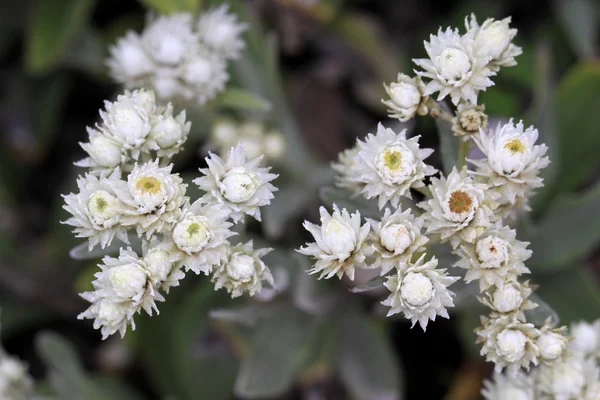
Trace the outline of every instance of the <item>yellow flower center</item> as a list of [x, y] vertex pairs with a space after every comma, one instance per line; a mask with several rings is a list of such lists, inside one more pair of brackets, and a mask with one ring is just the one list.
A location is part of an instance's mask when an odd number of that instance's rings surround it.
[[402, 154], [398, 151], [390, 150], [391, 151], [387, 151], [384, 155], [384, 160], [385, 166], [389, 168], [389, 169], [396, 170], [401, 167], [402, 158]]
[[448, 206], [453, 213], [460, 214], [470, 211], [473, 201], [470, 195], [466, 192], [459, 190], [455, 190], [452, 194], [448, 202]]
[[512, 139], [505, 144], [504, 147], [509, 150], [513, 153], [523, 153], [525, 150], [525, 146], [521, 140], [517, 139]]
[[136, 188], [144, 193], [149, 193], [154, 194], [158, 192], [161, 188], [161, 184], [159, 180], [153, 177], [144, 177], [139, 180], [136, 184]]

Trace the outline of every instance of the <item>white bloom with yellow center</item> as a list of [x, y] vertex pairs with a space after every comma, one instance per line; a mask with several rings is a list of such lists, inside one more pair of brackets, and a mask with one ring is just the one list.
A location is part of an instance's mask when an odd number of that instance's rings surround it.
[[370, 227], [368, 222], [361, 226], [361, 217], [358, 211], [350, 215], [346, 209], [340, 210], [334, 203], [332, 215], [328, 213], [324, 206], [319, 208], [321, 226], [305, 221], [303, 225], [315, 238], [315, 242], [307, 244], [296, 251], [306, 255], [311, 256], [317, 260], [308, 272], [309, 274], [320, 273], [319, 279], [324, 278], [328, 279], [336, 275], [340, 280], [345, 273], [350, 280], [354, 280], [355, 268], [367, 268], [366, 257], [374, 253], [374, 248], [367, 243]]
[[516, 231], [505, 226], [500, 228], [490, 228], [472, 243], [463, 243], [455, 252], [460, 258], [454, 266], [466, 269], [465, 281], [468, 283], [479, 279], [480, 290], [483, 291], [494, 285], [499, 287], [508, 281], [515, 281], [519, 275], [530, 272], [523, 262], [531, 257], [532, 251], [526, 248], [529, 243], [516, 240]]
[[238, 21], [237, 16], [229, 11], [228, 5], [224, 4], [220, 6], [207, 11], [200, 15], [197, 25], [197, 30], [200, 42], [210, 51], [226, 59], [238, 59], [245, 46], [245, 44], [241, 36], [247, 28], [247, 24]]
[[498, 372], [494, 372], [492, 379], [484, 381], [484, 387], [481, 392], [485, 400], [536, 400], [535, 391], [535, 383], [533, 377], [520, 371], [513, 377]]
[[117, 206], [117, 195], [112, 186], [112, 182], [120, 182], [120, 172], [118, 168], [109, 175], [105, 172], [98, 177], [91, 174], [78, 177], [77, 182], [79, 193], [63, 195], [65, 202], [64, 209], [73, 216], [61, 223], [73, 226], [76, 237], [87, 238], [90, 252], [98, 243], [103, 249], [110, 244], [115, 236], [124, 242], [128, 243], [126, 230], [120, 223], [121, 215]]
[[426, 103], [429, 96], [422, 96], [426, 86], [421, 81], [420, 77], [412, 78], [405, 74], [399, 73], [396, 81], [384, 86], [387, 93], [390, 98], [387, 100], [382, 100], [382, 103], [389, 107], [388, 113], [390, 117], [398, 119], [403, 122], [407, 121], [412, 118], [417, 114], [421, 115], [425, 115], [429, 112]]
[[452, 130], [456, 136], [460, 137], [463, 141], [467, 141], [480, 132], [480, 129], [487, 129], [488, 117], [485, 113], [485, 105], [477, 105], [467, 102], [465, 103], [460, 103], [457, 108], [455, 116], [452, 119]]
[[572, 351], [580, 353], [586, 356], [600, 357], [600, 319], [592, 323], [590, 323], [583, 321], [572, 323], [570, 328], [570, 332], [574, 339], [569, 343], [569, 347]]
[[413, 62], [425, 71], [415, 71], [421, 77], [430, 79], [422, 95], [430, 95], [439, 91], [437, 100], [440, 101], [450, 94], [453, 104], [457, 105], [462, 98], [477, 105], [478, 92], [494, 85], [489, 77], [496, 74], [487, 67], [491, 56], [480, 56], [475, 53], [474, 33], [468, 33], [462, 36], [455, 30], [448, 28], [444, 31], [440, 28], [437, 35], [431, 35], [429, 42], [425, 41], [425, 48], [429, 57], [425, 59], [413, 59]]
[[100, 264], [101, 271], [95, 274], [96, 280], [93, 281], [94, 291], [81, 293], [81, 297], [92, 303], [88, 309], [79, 315], [78, 319], [94, 319], [94, 329], [100, 329], [104, 339], [118, 331], [123, 337], [129, 324], [135, 329], [133, 315], [143, 309], [151, 316], [154, 310], [158, 313], [155, 301], [164, 301], [163, 296], [159, 293], [151, 282], [146, 265], [131, 248], [121, 248], [118, 259], [106, 255], [103, 260], [104, 264]]
[[187, 270], [191, 270], [197, 274], [203, 273], [207, 275], [211, 273], [215, 267], [226, 261], [229, 244], [228, 238], [235, 234], [228, 229], [234, 224], [227, 221], [230, 215], [228, 209], [219, 203], [205, 203], [200, 199], [191, 205], [176, 224], [172, 233], [172, 239], [175, 251], [180, 254], [178, 265], [184, 266]]
[[230, 293], [232, 298], [239, 297], [246, 291], [252, 297], [263, 288], [263, 280], [273, 286], [273, 277], [270, 270], [264, 263], [261, 258], [273, 250], [269, 248], [254, 249], [252, 240], [244, 244], [241, 243], [229, 248], [229, 253], [226, 261], [219, 266], [213, 273], [212, 280], [215, 285], [215, 291], [223, 287]]
[[549, 163], [549, 159], [545, 155], [547, 151], [547, 145], [534, 145], [538, 138], [538, 131], [532, 126], [525, 130], [522, 121], [514, 125], [511, 119], [509, 122], [503, 125], [499, 124], [495, 131], [488, 133], [482, 130], [478, 136], [474, 137], [475, 143], [488, 158], [470, 161], [476, 168], [473, 174], [486, 180], [489, 186], [501, 195], [497, 201], [502, 205], [515, 205], [519, 199], [526, 199], [531, 193], [532, 189], [543, 186], [542, 178], [538, 176], [541, 169], [545, 168]]
[[514, 58], [522, 53], [522, 49], [511, 42], [517, 34], [517, 29], [510, 28], [511, 16], [501, 20], [488, 19], [480, 26], [477, 21], [475, 15], [471, 13], [471, 16], [465, 18], [465, 24], [467, 31], [473, 35], [474, 41], [474, 51], [477, 56], [489, 60], [488, 68], [493, 71], [497, 71], [502, 67], [513, 66], [517, 64]]
[[263, 156], [247, 161], [244, 149], [238, 145], [230, 149], [228, 156], [225, 160], [215, 154], [211, 154], [206, 159], [208, 167], [199, 170], [204, 176], [194, 179], [194, 183], [207, 193], [202, 198], [207, 202], [215, 201], [223, 205], [229, 212], [234, 224], [244, 219], [245, 215], [249, 215], [261, 222], [260, 207], [268, 205], [274, 197], [273, 192], [278, 190], [270, 182], [279, 176], [269, 173], [270, 168], [263, 168], [259, 166]]
[[528, 281], [521, 283], [517, 281], [511, 281], [509, 280], [488, 290], [483, 298], [479, 298], [480, 302], [491, 309], [490, 316], [494, 318], [502, 316], [513, 316], [517, 319], [524, 322], [526, 321], [524, 311], [536, 308], [538, 305], [529, 299], [532, 292]]
[[375, 248], [376, 259], [372, 266], [374, 268], [381, 267], [381, 275], [384, 275], [394, 268], [403, 269], [411, 259], [412, 256], [416, 253], [425, 251], [425, 245], [429, 239], [420, 233], [423, 226], [423, 220], [415, 218], [410, 209], [403, 211], [399, 208], [392, 214], [390, 210], [386, 208], [384, 215], [380, 221], [366, 218], [372, 229], [371, 238]]
[[432, 178], [430, 188], [433, 197], [418, 204], [426, 212], [422, 215], [427, 229], [426, 234], [439, 234], [442, 242], [450, 241], [454, 249], [461, 243], [474, 243], [478, 237], [491, 225], [491, 219], [495, 217], [489, 207], [489, 200], [486, 196], [486, 186], [476, 182], [468, 176], [466, 168], [460, 171], [454, 168], [447, 178]]
[[411, 198], [410, 189], [424, 187], [423, 179], [427, 176], [433, 175], [437, 170], [431, 166], [426, 164], [422, 161], [433, 153], [433, 149], [420, 149], [418, 144], [419, 136], [408, 139], [406, 137], [406, 130], [397, 133], [379, 123], [376, 135], [369, 134], [364, 142], [359, 140], [357, 142], [359, 160], [354, 165], [352, 175], [357, 177], [359, 181], [363, 184], [362, 193], [369, 199], [377, 197], [380, 210], [389, 201], [394, 208], [398, 208], [402, 195]]
[[446, 318], [450, 318], [446, 309], [454, 306], [452, 298], [455, 294], [446, 288], [461, 278], [447, 275], [446, 269], [436, 269], [439, 261], [434, 257], [425, 263], [425, 253], [414, 263], [407, 263], [406, 267], [398, 270], [397, 274], [390, 276], [384, 284], [391, 293], [387, 299], [381, 303], [390, 307], [387, 317], [401, 312], [406, 318], [411, 320], [413, 326], [418, 322], [425, 332], [429, 320], [435, 321], [437, 315]]
[[116, 181], [111, 185], [117, 196], [117, 207], [121, 217], [120, 223], [124, 226], [135, 226], [138, 236], [145, 234], [148, 239], [156, 232], [170, 231], [181, 215], [181, 207], [188, 199], [185, 195], [187, 186], [177, 174], [171, 174], [172, 165], [165, 167], [159, 167], [157, 159], [152, 162], [148, 162], [140, 166], [136, 164], [126, 181]]
[[545, 395], [554, 400], [579, 400], [583, 398], [586, 383], [585, 366], [585, 360], [581, 354], [572, 354], [559, 361], [547, 365], [543, 363], [537, 372], [537, 387], [543, 399]]
[[521, 322], [510, 316], [502, 316], [497, 318], [493, 318], [481, 317], [482, 321], [482, 325], [476, 332], [478, 336], [477, 343], [483, 343], [481, 351], [481, 355], [485, 355], [487, 361], [494, 362], [496, 371], [501, 372], [506, 366], [509, 376], [515, 376], [521, 367], [529, 370], [531, 364], [538, 365], [539, 349], [536, 341], [540, 333], [533, 324]]

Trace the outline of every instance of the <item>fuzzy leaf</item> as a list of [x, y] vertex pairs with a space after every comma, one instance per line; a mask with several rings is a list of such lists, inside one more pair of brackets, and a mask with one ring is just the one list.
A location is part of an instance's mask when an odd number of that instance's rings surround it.
[[215, 101], [215, 104], [219, 106], [250, 111], [255, 111], [266, 112], [271, 110], [271, 103], [262, 97], [245, 90], [232, 88], [227, 88], [219, 95]]
[[578, 56], [583, 58], [588, 57], [593, 57], [596, 53], [596, 49], [599, 25], [598, 20], [599, 16], [598, 3], [591, 0], [554, 0], [554, 9], [557, 16], [568, 36]]
[[458, 165], [458, 161], [460, 149], [460, 139], [456, 136], [454, 134], [451, 129], [450, 123], [439, 119], [435, 119], [440, 145], [440, 150], [442, 158], [443, 170], [446, 175], [450, 173], [454, 167]]
[[538, 307], [532, 310], [525, 311], [526, 316], [528, 322], [532, 323], [537, 326], [542, 326], [547, 318], [551, 318], [553, 323], [558, 325], [560, 322], [560, 317], [556, 311], [544, 300], [535, 292], [529, 296], [529, 299], [538, 304]]
[[383, 283], [385, 282], [386, 278], [382, 276], [379, 276], [361, 285], [355, 286], [349, 289], [350, 292], [355, 293], [361, 293], [376, 290], [382, 287], [383, 287]]

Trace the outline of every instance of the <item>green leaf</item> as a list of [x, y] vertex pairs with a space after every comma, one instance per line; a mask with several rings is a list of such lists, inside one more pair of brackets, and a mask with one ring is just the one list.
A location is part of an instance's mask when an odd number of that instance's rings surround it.
[[596, 50], [598, 33], [598, 21], [599, 15], [597, 2], [590, 0], [554, 0], [554, 9], [557, 16], [568, 36], [578, 56], [583, 58], [588, 57], [592, 57], [596, 54]]
[[389, 341], [381, 331], [375, 328], [372, 321], [355, 311], [344, 314], [340, 320], [340, 340], [338, 366], [342, 380], [356, 400], [376, 400], [399, 399], [403, 398], [403, 386], [402, 375], [399, 362], [395, 357], [395, 353]]
[[262, 97], [242, 89], [231, 88], [227, 88], [219, 95], [215, 101], [215, 105], [219, 106], [250, 111], [266, 112], [271, 110], [271, 103]]
[[440, 145], [440, 150], [442, 158], [443, 169], [445, 174], [448, 175], [456, 165], [458, 167], [458, 162], [460, 150], [460, 139], [452, 132], [450, 123], [439, 119], [435, 119], [435, 123], [437, 128]]
[[361, 293], [376, 290], [382, 287], [383, 287], [383, 283], [385, 282], [386, 278], [382, 276], [378, 276], [378, 277], [372, 279], [365, 283], [364, 284], [355, 286], [349, 289], [350, 292], [355, 293]]
[[285, 307], [271, 319], [263, 321], [257, 328], [251, 341], [250, 354], [242, 361], [235, 385], [235, 392], [239, 397], [251, 399], [280, 396], [290, 388], [299, 372], [311, 358], [318, 335], [320, 325], [306, 314], [298, 310]]
[[566, 191], [577, 188], [589, 178], [592, 172], [599, 167], [598, 155], [600, 151], [600, 135], [597, 130], [600, 125], [600, 96], [600, 63], [593, 61], [583, 62], [572, 68], [561, 83], [557, 92], [557, 112], [560, 140], [561, 157], [560, 161], [561, 171], [558, 188], [562, 191]]
[[554, 274], [545, 276], [537, 281], [541, 285], [535, 293], [547, 302], [550, 307], [556, 311], [560, 317], [562, 325], [568, 325], [573, 322], [581, 320], [592, 321], [598, 318], [600, 314], [600, 292], [595, 277], [584, 265], [574, 264], [569, 268]]
[[36, 339], [36, 346], [41, 357], [48, 365], [69, 379], [74, 380], [79, 380], [83, 378], [82, 364], [77, 354], [69, 342], [61, 336], [52, 332], [42, 332]]
[[558, 313], [544, 300], [539, 296], [537, 292], [533, 292], [528, 298], [539, 305], [534, 310], [527, 310], [525, 311], [527, 322], [534, 324], [536, 326], [542, 326], [547, 319], [551, 318], [552, 322], [558, 325], [560, 322], [560, 317]]
[[200, 10], [202, 4], [202, 0], [140, 0], [141, 4], [149, 8], [153, 9], [159, 13], [164, 14], [168, 14], [178, 12], [189, 12], [194, 13]]
[[26, 45], [26, 69], [32, 73], [41, 73], [45, 72], [56, 64], [64, 53], [71, 41], [75, 38], [85, 25], [93, 8], [95, 0], [37, 0], [34, 6], [27, 34]]
[[529, 241], [533, 254], [527, 263], [535, 272], [549, 272], [564, 267], [583, 258], [595, 248], [600, 240], [600, 224], [594, 222], [600, 220], [600, 184], [597, 185], [583, 194], [565, 194], [558, 198], [550, 206], [541, 221], [523, 238]]

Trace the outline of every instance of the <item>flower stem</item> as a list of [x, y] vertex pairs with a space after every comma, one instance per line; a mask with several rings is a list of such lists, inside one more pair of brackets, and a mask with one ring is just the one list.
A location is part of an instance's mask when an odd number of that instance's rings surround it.
[[426, 104], [429, 110], [429, 114], [434, 118], [441, 119], [446, 121], [451, 122], [453, 115], [444, 108], [443, 104], [439, 103], [430, 97]]
[[462, 169], [467, 163], [467, 158], [469, 154], [470, 148], [470, 141], [462, 141], [461, 139], [460, 144], [459, 150], [458, 165], [459, 169]]

